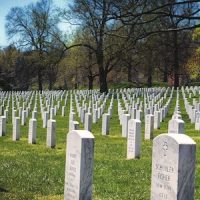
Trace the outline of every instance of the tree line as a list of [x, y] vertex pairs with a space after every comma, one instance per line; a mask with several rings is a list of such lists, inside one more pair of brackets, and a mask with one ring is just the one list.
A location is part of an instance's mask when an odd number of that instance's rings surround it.
[[[65, 8], [56, 8], [52, 1], [46, 0], [41, 0], [24, 7], [15, 7], [10, 10], [6, 17], [6, 29], [7, 35], [12, 43], [6, 47], [1, 49], [0, 54], [0, 71], [1, 75], [0, 82], [1, 89], [12, 90], [25, 90], [33, 88], [41, 90], [45, 88], [52, 89], [56, 87], [62, 89], [79, 88], [86, 85], [90, 89], [98, 85], [100, 92], [108, 92], [108, 83], [128, 82], [134, 84], [139, 87], [145, 83], [150, 88], [153, 82], [157, 81], [171, 84], [177, 87], [183, 84], [188, 84], [192, 81], [200, 81], [200, 70], [199, 63], [200, 51], [198, 46], [200, 38], [199, 17], [200, 6], [198, 0], [183, 1], [175, 0], [121, 0], [117, 1], [109, 0], [74, 0], [70, 5]], [[57, 27], [62, 20], [76, 27], [73, 34], [66, 35]]]

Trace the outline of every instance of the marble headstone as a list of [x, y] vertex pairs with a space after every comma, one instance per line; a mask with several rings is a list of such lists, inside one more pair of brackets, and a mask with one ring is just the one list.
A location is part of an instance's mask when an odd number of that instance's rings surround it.
[[14, 119], [13, 126], [13, 138], [12, 136], [13, 140], [14, 141], [21, 139], [20, 138], [20, 118], [19, 117], [15, 117]]
[[74, 130], [78, 130], [79, 128], [79, 122], [78, 121], [74, 121], [70, 120], [69, 125], [69, 131]]
[[180, 134], [184, 134], [184, 124], [185, 124], [183, 120], [181, 119], [171, 119], [168, 124], [168, 133]]
[[47, 124], [49, 116], [49, 114], [46, 110], [46, 112], [44, 112], [43, 117], [43, 128], [47, 128]]
[[5, 136], [6, 134], [6, 117], [5, 116], [1, 116], [0, 119], [0, 136]]
[[29, 122], [29, 132], [28, 139], [28, 143], [33, 144], [37, 143], [36, 142], [36, 134], [37, 124], [37, 120], [35, 119], [30, 119]]
[[190, 137], [184, 134], [162, 134], [158, 136], [153, 140], [152, 168], [151, 189], [151, 200], [194, 200], [194, 188], [195, 168], [195, 164], [196, 144]]
[[108, 113], [104, 113], [102, 119], [102, 135], [108, 135], [109, 134], [109, 130], [110, 116]]
[[127, 137], [128, 131], [128, 121], [129, 121], [131, 117], [130, 114], [123, 114], [122, 117], [122, 137]]
[[91, 131], [92, 120], [92, 116], [91, 113], [85, 113], [85, 118], [84, 125], [84, 129], [88, 131]]
[[50, 119], [49, 121], [48, 119], [47, 128], [47, 138], [46, 143], [48, 148], [49, 147], [54, 148], [56, 145], [56, 120]]
[[64, 200], [92, 200], [92, 193], [93, 171], [94, 149], [94, 136], [89, 131], [83, 130], [73, 130], [68, 133], [67, 138], [66, 162], [65, 175], [64, 198]]
[[152, 139], [153, 138], [153, 134], [154, 122], [154, 115], [149, 114], [145, 116], [145, 139]]
[[127, 147], [127, 159], [129, 159], [140, 158], [140, 154], [141, 140], [141, 121], [137, 119], [130, 119], [128, 123], [128, 130]]

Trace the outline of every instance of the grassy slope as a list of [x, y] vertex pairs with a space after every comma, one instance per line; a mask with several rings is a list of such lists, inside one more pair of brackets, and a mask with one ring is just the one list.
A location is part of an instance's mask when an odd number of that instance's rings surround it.
[[[21, 139], [17, 142], [12, 142], [12, 128], [10, 120], [7, 126], [7, 135], [0, 138], [0, 199], [5, 200], [9, 199], [16, 200], [34, 199], [43, 200], [57, 200], [63, 199], [65, 162], [66, 136], [68, 129], [68, 123], [69, 105], [66, 117], [60, 117], [60, 111], [56, 118], [57, 122], [57, 145], [55, 149], [46, 148], [46, 129], [41, 128], [42, 124], [39, 112], [37, 135], [37, 145], [32, 145], [28, 144], [28, 125], [21, 127]], [[150, 195], [152, 141], [142, 141], [142, 155], [140, 160], [126, 160], [126, 139], [121, 138], [121, 127], [119, 124], [117, 113], [117, 101], [114, 99], [114, 111], [110, 126], [110, 135], [105, 137], [101, 136], [101, 120], [96, 124], [92, 124], [92, 132], [95, 136], [95, 154], [94, 177], [93, 196], [95, 200], [107, 200], [111, 199], [120, 200], [126, 200], [130, 199], [134, 200], [145, 199], [149, 199]], [[200, 182], [199, 163], [200, 155], [198, 155], [200, 146], [199, 143], [200, 137], [198, 131], [194, 131], [194, 125], [189, 123], [188, 115], [186, 115], [182, 100], [180, 100], [182, 115], [185, 122], [186, 133], [194, 139], [197, 143], [196, 179], [196, 184], [195, 199], [200, 199]], [[172, 102], [168, 116], [162, 124], [160, 130], [154, 131], [154, 135], [167, 132], [168, 121], [171, 117], [175, 104], [175, 98]], [[142, 125], [142, 133], [144, 136], [144, 122]]]

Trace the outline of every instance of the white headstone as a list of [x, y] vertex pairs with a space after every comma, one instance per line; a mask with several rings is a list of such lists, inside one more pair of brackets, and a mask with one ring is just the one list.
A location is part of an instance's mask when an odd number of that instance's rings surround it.
[[95, 109], [93, 111], [93, 123], [96, 123], [98, 119], [98, 111], [99, 110]]
[[37, 120], [35, 119], [30, 119], [29, 122], [29, 132], [28, 139], [28, 143], [33, 144], [37, 143], [36, 142], [36, 134], [37, 124]]
[[127, 148], [127, 159], [129, 159], [140, 158], [140, 154], [141, 140], [141, 121], [137, 119], [130, 119], [128, 123], [128, 131]]
[[54, 148], [56, 145], [56, 121], [51, 119], [49, 121], [48, 119], [47, 128], [47, 138], [46, 143], [48, 148], [49, 147]]
[[129, 115], [131, 114], [123, 114], [122, 117], [122, 137], [127, 137], [128, 131], [128, 121], [129, 121], [131, 116]]
[[142, 116], [142, 110], [137, 110], [136, 113], [136, 119], [141, 120]]
[[102, 135], [108, 135], [109, 134], [109, 130], [110, 126], [109, 128], [110, 119], [110, 115], [108, 113], [104, 113], [102, 119]]
[[22, 126], [26, 125], [26, 112], [28, 111], [24, 110], [22, 112], [21, 124]]
[[43, 128], [47, 128], [47, 124], [49, 116], [49, 113], [48, 112], [44, 112], [43, 117]]
[[55, 115], [55, 108], [51, 108], [50, 111], [50, 119], [54, 119]]
[[5, 116], [1, 116], [0, 119], [0, 136], [5, 136], [6, 134], [6, 117]]
[[183, 120], [179, 119], [171, 119], [168, 124], [168, 133], [180, 134], [184, 134], [184, 124], [185, 124]]
[[74, 130], [78, 130], [79, 128], [79, 122], [77, 121], [72, 121], [72, 119], [69, 123], [69, 131]]
[[13, 123], [15, 116], [16, 118], [17, 111], [13, 109], [12, 114], [12, 123]]
[[155, 111], [154, 114], [154, 129], [159, 129], [160, 127], [160, 111]]
[[13, 141], [19, 140], [20, 138], [20, 118], [19, 117], [15, 117], [13, 124]]
[[153, 141], [152, 169], [151, 188], [151, 200], [194, 200], [194, 188], [195, 168], [195, 164], [196, 144], [189, 136], [182, 134], [163, 134], [156, 137]]
[[6, 110], [8, 109], [4, 110], [4, 115], [6, 118], [6, 122], [8, 122], [8, 110]]
[[195, 130], [200, 130], [200, 118], [198, 118], [195, 123]]
[[81, 110], [81, 122], [84, 123], [85, 121], [85, 116], [86, 110], [87, 109], [83, 108]]
[[65, 106], [62, 106], [62, 116], [65, 116]]
[[153, 138], [153, 134], [154, 122], [154, 115], [150, 114], [149, 114], [145, 116], [145, 139], [149, 139], [148, 140]]
[[91, 131], [92, 117], [91, 113], [85, 113], [85, 118], [84, 125], [84, 129], [88, 131]]
[[32, 113], [32, 119], [37, 119], [37, 111], [34, 110]]
[[77, 131], [72, 131], [68, 133], [67, 138], [67, 145], [66, 162], [65, 177], [64, 196], [64, 200], [92, 200], [92, 193], [93, 171], [94, 149], [94, 137], [89, 131], [83, 130], [75, 130]]

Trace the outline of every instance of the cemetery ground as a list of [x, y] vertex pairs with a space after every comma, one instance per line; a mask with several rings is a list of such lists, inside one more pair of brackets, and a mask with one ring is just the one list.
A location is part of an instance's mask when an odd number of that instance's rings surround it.
[[[36, 144], [28, 144], [28, 120], [25, 126], [20, 126], [21, 136], [20, 140], [16, 142], [12, 141], [12, 131], [11, 116], [9, 116], [9, 120], [7, 124], [7, 131], [6, 136], [0, 138], [0, 199], [5, 200], [23, 200], [27, 199], [48, 200], [59, 200], [64, 198], [64, 185], [65, 167], [66, 145], [66, 136], [68, 132], [69, 112], [70, 106], [68, 101], [67, 105], [66, 116], [62, 118], [60, 109], [55, 119], [56, 119], [56, 147], [53, 149], [46, 147], [46, 128], [42, 128], [42, 121], [40, 112], [38, 112], [37, 137]], [[102, 119], [99, 119], [97, 123], [92, 125], [92, 132], [95, 137], [94, 172], [93, 181], [93, 200], [129, 200], [150, 199], [151, 175], [152, 149], [152, 140], [144, 140], [144, 118], [142, 121], [142, 150], [140, 159], [130, 160], [126, 160], [127, 146], [127, 139], [121, 137], [121, 126], [117, 114], [117, 101], [115, 98], [114, 103], [114, 108], [112, 117], [110, 121], [110, 134], [104, 137], [101, 132], [102, 126]], [[185, 110], [181, 92], [180, 93], [180, 108], [182, 117], [185, 122], [185, 132], [188, 136], [192, 137], [197, 144], [196, 163], [195, 190], [195, 200], [200, 199], [200, 163], [199, 165], [200, 156], [199, 152], [200, 148], [200, 132], [194, 130], [194, 124], [191, 124], [187, 114]], [[176, 91], [174, 91], [173, 98], [170, 109], [159, 130], [154, 130], [154, 137], [162, 133], [167, 133], [168, 123], [173, 113], [176, 101]], [[80, 122], [80, 129], [83, 129], [83, 125]], [[107, 105], [110, 104], [108, 100]]]

